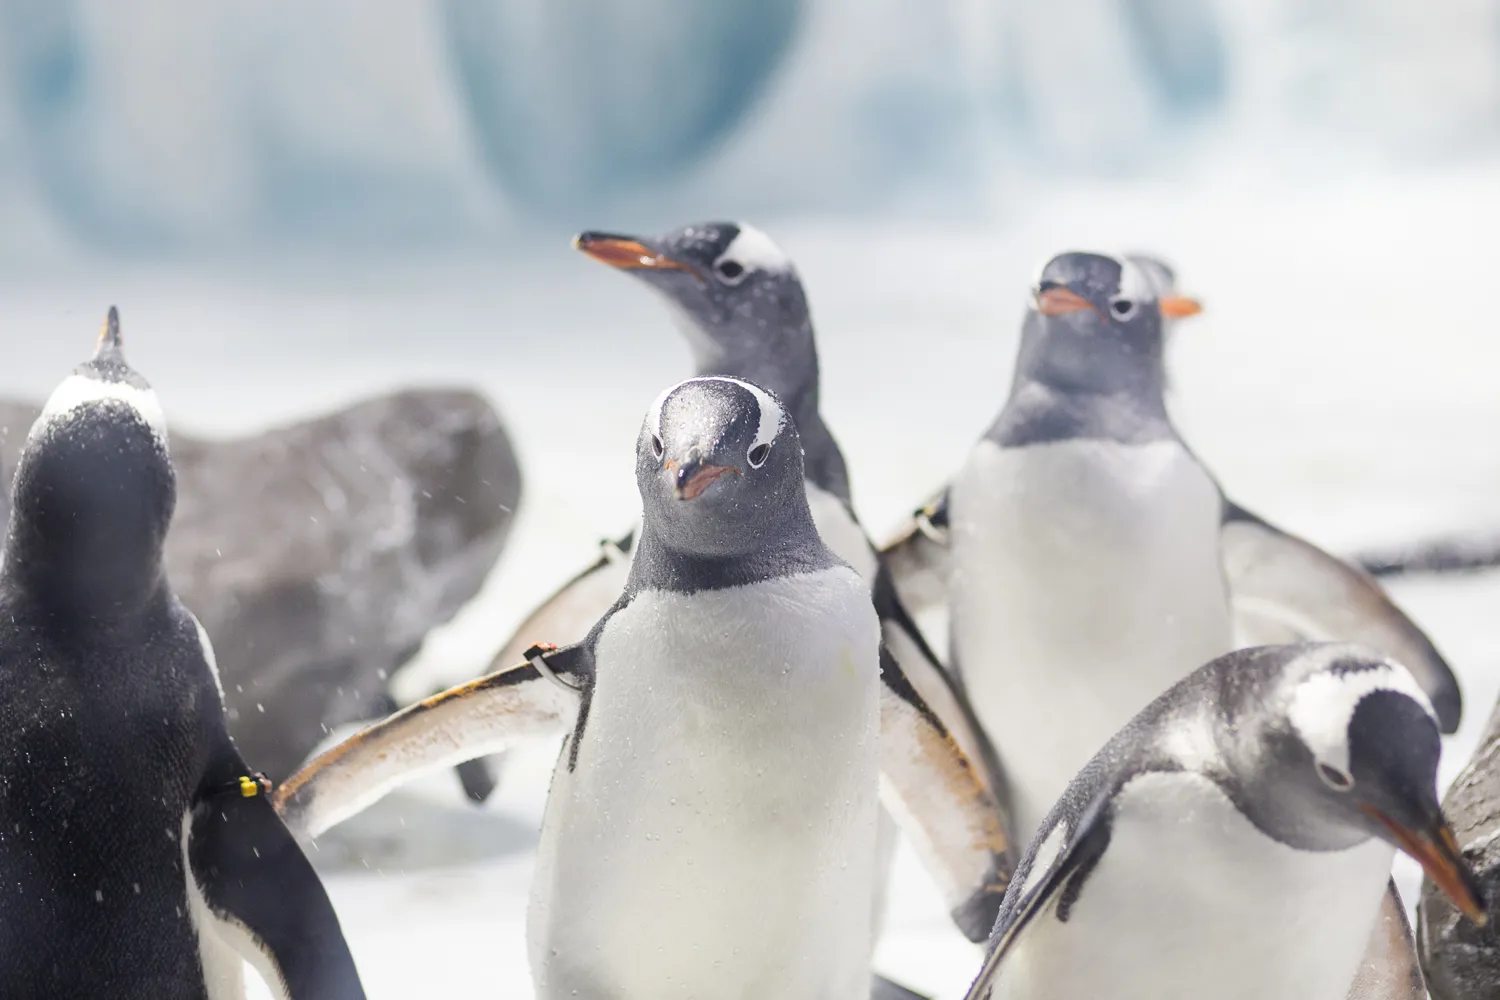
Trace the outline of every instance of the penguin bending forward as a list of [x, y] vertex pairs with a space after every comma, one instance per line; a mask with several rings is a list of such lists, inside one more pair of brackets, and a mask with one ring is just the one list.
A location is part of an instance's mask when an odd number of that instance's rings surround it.
[[243, 761], [227, 733], [211, 644], [193, 616], [175, 597], [163, 573], [162, 550], [176, 499], [164, 417], [153, 391], [123, 358], [117, 312], [111, 309], [95, 353], [55, 390], [29, 434], [15, 476], [0, 596], [0, 819], [0, 994], [7, 998], [113, 997], [167, 1000], [242, 998], [244, 960], [256, 967], [276, 997], [294, 1000], [354, 1000], [365, 995], [334, 911], [317, 876], [272, 807], [267, 786]]
[[470, 682], [404, 710], [327, 751], [281, 787], [277, 803], [290, 826], [316, 835], [417, 773], [502, 749], [520, 738], [566, 731], [546, 807], [528, 923], [531, 960], [539, 997], [627, 1000], [761, 996], [789, 1000], [862, 1000], [870, 995], [878, 794], [901, 821], [948, 894], [960, 925], [982, 940], [1003, 895], [1006, 846], [993, 802], [950, 737], [884, 650], [866, 583], [819, 538], [807, 505], [801, 445], [793, 420], [773, 394], [744, 380], [705, 376], [664, 391], [646, 416], [637, 444], [637, 478], [644, 507], [641, 534], [624, 591], [581, 642], [552, 651], [532, 647], [526, 664]]
[[1204, 662], [1247, 643], [1334, 639], [1364, 642], [1411, 668], [1434, 705], [1443, 733], [1455, 731], [1462, 707], [1457, 682], [1433, 644], [1368, 576], [1233, 504], [1173, 427], [1163, 401], [1163, 317], [1190, 315], [1197, 305], [1175, 295], [1157, 296], [1166, 279], [1125, 258], [1075, 251], [1054, 257], [1042, 270], [1025, 322], [1010, 397], [952, 482], [884, 552], [885, 563], [919, 620], [938, 603], [948, 612], [950, 665], [997, 749], [1009, 783], [1017, 843], [1024, 844], [1072, 777], [1102, 744], [1150, 700]]
[[1403, 936], [1389, 950], [1409, 952], [1410, 932], [1399, 909], [1377, 916], [1396, 849], [1409, 853], [1466, 915], [1483, 925], [1485, 901], [1440, 809], [1435, 780], [1441, 749], [1439, 720], [1426, 694], [1402, 665], [1351, 643], [1246, 648], [1213, 660], [1157, 698], [1097, 753], [1047, 816], [1016, 872], [969, 1000], [1269, 1000], [1415, 1000], [1426, 996], [1413, 963], [1393, 978], [1362, 966], [1371, 936]]

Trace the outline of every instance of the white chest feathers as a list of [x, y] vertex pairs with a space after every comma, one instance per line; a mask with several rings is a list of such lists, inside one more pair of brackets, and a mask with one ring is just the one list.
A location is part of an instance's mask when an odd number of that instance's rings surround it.
[[838, 497], [822, 489], [810, 481], [805, 481], [805, 490], [815, 527], [824, 543], [835, 555], [846, 562], [869, 584], [873, 584], [878, 568], [878, 559], [863, 529]]
[[1339, 852], [1302, 852], [1262, 835], [1209, 779], [1195, 773], [1150, 773], [1134, 779], [1117, 797], [1109, 847], [1086, 882], [1065, 923], [1058, 921], [1055, 902], [1036, 915], [1001, 966], [992, 1000], [1271, 1000], [1344, 1000], [1361, 962], [1385, 889], [1394, 849], [1376, 840]]
[[1176, 441], [1129, 446], [1111, 442], [1073, 440], [1014, 449], [980, 441], [952, 487], [950, 504], [953, 574], [950, 585], [951, 647], [982, 722], [994, 737], [1014, 783], [1019, 834], [1028, 837], [1080, 767], [1149, 701], [1203, 663], [1233, 648], [1230, 608], [1219, 556], [1220, 494], [1197, 462]]
[[549, 797], [528, 928], [539, 998], [603, 997], [652, 1000], [776, 997], [785, 1000], [863, 1000], [869, 991], [870, 903], [877, 815], [878, 625], [864, 583], [845, 567], [696, 595], [646, 591], [610, 619], [597, 644], [597, 681], [574, 771], [568, 772], [566, 747]]

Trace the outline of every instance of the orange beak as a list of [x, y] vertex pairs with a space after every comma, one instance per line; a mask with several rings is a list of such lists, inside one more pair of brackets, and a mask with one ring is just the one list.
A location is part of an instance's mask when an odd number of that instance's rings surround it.
[[1195, 299], [1183, 296], [1171, 295], [1159, 298], [1159, 307], [1161, 314], [1164, 318], [1175, 319], [1185, 318], [1199, 314], [1203, 309], [1202, 304]]
[[1445, 822], [1439, 824], [1433, 833], [1422, 833], [1406, 827], [1372, 806], [1360, 805], [1361, 809], [1387, 829], [1401, 849], [1418, 862], [1435, 885], [1476, 925], [1484, 926], [1488, 919], [1484, 901], [1476, 879], [1463, 859], [1461, 850], [1451, 829]]
[[688, 469], [679, 469], [679, 480], [676, 486], [677, 499], [689, 501], [694, 500], [706, 490], [712, 483], [725, 474], [730, 472], [739, 473], [740, 469], [730, 466], [702, 465], [684, 477], [680, 474]]
[[1074, 312], [1094, 309], [1093, 305], [1088, 300], [1065, 288], [1056, 287], [1034, 293], [1038, 312], [1048, 316], [1056, 316]]
[[642, 269], [679, 270], [695, 274], [692, 268], [658, 252], [635, 239], [598, 233], [585, 232], [575, 236], [572, 246], [594, 259], [619, 269]]

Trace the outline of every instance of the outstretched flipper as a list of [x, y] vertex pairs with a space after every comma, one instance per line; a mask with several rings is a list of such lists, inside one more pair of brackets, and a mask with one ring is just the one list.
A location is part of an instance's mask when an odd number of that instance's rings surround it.
[[[210, 997], [243, 997], [242, 961], [248, 961], [260, 974], [277, 1000], [363, 1000], [365, 994], [334, 910], [315, 872], [254, 778], [247, 775], [212, 784], [201, 790], [185, 822], [189, 827], [184, 849], [189, 881], [189, 913], [199, 937], [203, 969]], [[245, 774], [239, 761], [228, 762], [223, 775]]]
[[1370, 941], [1346, 1000], [1426, 1000], [1427, 995], [1411, 927], [1395, 883], [1392, 879], [1382, 900], [1380, 910], [1372, 930]]
[[946, 728], [908, 681], [889, 651], [882, 648], [880, 760], [882, 799], [945, 894], [954, 922], [971, 941], [983, 941], [992, 927], [1014, 865], [1000, 809]]
[[[582, 640], [597, 621], [607, 613], [625, 588], [636, 536], [633, 530], [620, 539], [601, 541], [599, 559], [558, 588], [520, 624], [490, 663], [490, 673], [524, 661], [526, 652], [538, 636], [546, 636], [564, 645]], [[477, 758], [458, 765], [458, 773], [466, 795], [475, 803], [484, 803], [497, 785], [492, 764], [487, 758]]]
[[505, 749], [521, 739], [565, 732], [575, 721], [584, 690], [592, 678], [592, 650], [586, 642], [552, 651], [533, 646], [527, 663], [482, 677], [421, 701], [357, 733], [315, 758], [276, 791], [275, 806], [293, 832], [316, 836], [367, 807], [417, 775]]
[[1331, 640], [1357, 642], [1389, 655], [1409, 669], [1429, 696], [1444, 733], [1455, 733], [1461, 717], [1461, 697], [1458, 684], [1448, 664], [1422, 630], [1396, 606], [1373, 578], [1309, 543], [1271, 525], [1227, 500], [1221, 531], [1221, 552], [1238, 626], [1255, 644]]
[[951, 566], [948, 535], [948, 493], [946, 487], [928, 503], [914, 513], [880, 550], [881, 561], [890, 574], [902, 602], [930, 636], [946, 635], [947, 593]]

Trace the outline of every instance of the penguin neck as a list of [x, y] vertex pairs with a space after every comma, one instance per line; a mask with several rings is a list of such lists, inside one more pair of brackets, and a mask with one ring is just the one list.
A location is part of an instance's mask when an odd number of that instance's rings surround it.
[[804, 512], [803, 516], [781, 530], [767, 530], [762, 537], [762, 543], [747, 552], [717, 555], [691, 553], [674, 546], [646, 517], [632, 560], [626, 591], [627, 598], [646, 589], [689, 593], [747, 585], [776, 577], [812, 572], [837, 565], [837, 560], [821, 541], [809, 515]]
[[1128, 445], [1178, 438], [1166, 410], [1160, 359], [1132, 357], [1103, 360], [1083, 378], [1078, 365], [1054, 365], [1035, 341], [1036, 333], [1030, 329], [1025, 334], [1007, 403], [985, 436], [1005, 447], [1017, 447], [1076, 438], [1114, 441]]
[[118, 544], [78, 547], [28, 529], [13, 512], [8, 534], [3, 569], [0, 574], [13, 592], [21, 594], [47, 618], [57, 618], [72, 626], [82, 621], [101, 626], [131, 620], [166, 601], [169, 592], [159, 545], [122, 545]]

